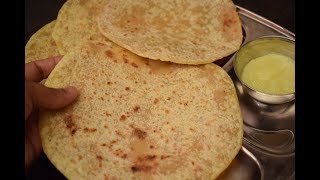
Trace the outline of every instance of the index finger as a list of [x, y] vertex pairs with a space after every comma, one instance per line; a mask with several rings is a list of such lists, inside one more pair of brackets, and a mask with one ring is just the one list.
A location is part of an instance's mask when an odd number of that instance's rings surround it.
[[44, 79], [48, 77], [48, 76], [61, 59], [63, 57], [61, 56], [58, 56], [54, 57], [41, 60], [34, 61], [30, 62], [25, 65], [25, 80], [27, 80], [35, 82], [39, 82]]

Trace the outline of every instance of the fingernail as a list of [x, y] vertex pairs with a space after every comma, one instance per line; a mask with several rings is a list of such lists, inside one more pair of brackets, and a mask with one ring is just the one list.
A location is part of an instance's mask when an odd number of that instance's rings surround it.
[[57, 63], [64, 57], [61, 55], [59, 56], [57, 56], [53, 57], [55, 64], [59, 64]]
[[68, 93], [74, 93], [78, 94], [78, 92], [76, 88], [72, 86], [68, 86], [63, 89]]

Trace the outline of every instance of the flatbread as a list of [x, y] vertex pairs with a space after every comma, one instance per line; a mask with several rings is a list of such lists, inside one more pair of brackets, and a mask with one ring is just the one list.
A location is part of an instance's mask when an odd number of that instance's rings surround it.
[[106, 0], [68, 0], [64, 4], [59, 11], [56, 24], [53, 31], [52, 35], [56, 43], [57, 43], [59, 52], [64, 55], [65, 54], [83, 42], [89, 39], [93, 40], [100, 41], [100, 39], [104, 37], [99, 31], [96, 19], [96, 15], [99, 14], [100, 10], [103, 6], [104, 3], [109, 2]]
[[238, 50], [242, 42], [243, 35], [242, 34], [241, 23], [234, 4], [231, 0], [161, 0], [163, 1], [151, 0], [147, 1], [141, 0], [117, 0], [115, 1], [110, 1], [104, 8], [98, 22], [100, 31], [110, 40], [140, 56], [163, 61], [169, 61], [184, 64], [202, 64], [209, 63], [227, 56]]
[[52, 33], [53, 28], [55, 25], [56, 20], [54, 20], [44, 26], [40, 29], [34, 34], [31, 37], [27, 43], [25, 47], [25, 62], [27, 63], [32, 61], [37, 60], [45, 59], [50, 57], [59, 56], [60, 54], [58, 51], [56, 44], [51, 35]]
[[69, 179], [212, 179], [216, 178], [231, 162], [241, 148], [243, 132], [241, 128], [243, 124], [238, 101], [233, 82], [225, 71], [217, 65], [212, 64], [196, 66], [183, 65], [146, 59], [136, 55], [114, 44], [88, 43], [64, 56], [61, 61], [50, 75], [46, 83], [47, 87], [63, 87], [67, 85], [74, 85], [80, 92], [80, 96], [74, 104], [58, 111], [46, 111], [41, 113], [39, 121], [39, 128], [44, 152], [52, 163]]

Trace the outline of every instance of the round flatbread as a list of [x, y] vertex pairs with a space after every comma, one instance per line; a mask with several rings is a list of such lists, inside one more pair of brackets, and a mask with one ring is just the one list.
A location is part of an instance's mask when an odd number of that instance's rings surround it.
[[100, 41], [101, 38], [104, 38], [102, 34], [99, 32], [97, 23], [96, 18], [97, 14], [99, 14], [100, 10], [103, 6], [104, 3], [109, 2], [106, 0], [68, 0], [62, 7], [59, 11], [56, 24], [53, 31], [52, 35], [56, 43], [57, 43], [59, 52], [63, 55], [70, 51], [75, 47], [88, 39]]
[[169, 61], [184, 64], [202, 64], [209, 63], [222, 58], [231, 54], [238, 50], [242, 42], [243, 37], [242, 32], [241, 23], [234, 4], [231, 0], [161, 0], [163, 1], [151, 0], [147, 1], [141, 0], [118, 0], [116, 1], [110, 1], [104, 8], [99, 18], [98, 24], [101, 32], [110, 40], [140, 56], [163, 61]]
[[[63, 87], [69, 85], [75, 86], [80, 92], [78, 100], [70, 106], [58, 111], [48, 111], [42, 112], [39, 121], [39, 127], [43, 148], [50, 161], [69, 179], [213, 179], [226, 169], [241, 148], [243, 132], [242, 127], [242, 119], [235, 89], [232, 81], [226, 72], [221, 68], [213, 64], [194, 66], [177, 64], [146, 59], [136, 55], [125, 49], [113, 44], [88, 43], [79, 49], [67, 54], [49, 76], [46, 85], [50, 87]], [[65, 70], [67, 62], [76, 62], [72, 67], [72, 71]]]
[[25, 62], [27, 63], [32, 61], [37, 60], [45, 59], [50, 57], [59, 56], [60, 54], [58, 51], [56, 44], [51, 35], [53, 29], [55, 25], [55, 20], [53, 20], [53, 21], [47, 24], [40, 29], [34, 34], [31, 37], [27, 43], [25, 47]]

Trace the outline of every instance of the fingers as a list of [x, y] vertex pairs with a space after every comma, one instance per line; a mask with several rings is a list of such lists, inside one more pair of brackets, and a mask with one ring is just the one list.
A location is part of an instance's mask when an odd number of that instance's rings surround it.
[[29, 168], [32, 161], [35, 157], [35, 155], [33, 147], [30, 140], [29, 139], [25, 137], [25, 168]]
[[[38, 112], [34, 112], [28, 117], [28, 121], [26, 122], [25, 123], [25, 137], [29, 142], [28, 141], [29, 146], [27, 150], [32, 151], [27, 153], [30, 157], [31, 155], [31, 159], [34, 159], [40, 156], [42, 151], [42, 146], [39, 129], [38, 126]], [[31, 149], [30, 147], [31, 145]], [[26, 143], [27, 145], [27, 142]]]
[[25, 67], [25, 80], [33, 81], [35, 82], [39, 82], [44, 79], [48, 77], [48, 76], [61, 59], [62, 57], [63, 56], [59, 56], [55, 57], [42, 60], [34, 61], [26, 64]]
[[33, 111], [37, 109], [59, 109], [64, 107], [70, 104], [77, 98], [79, 94], [77, 90], [73, 87], [60, 88], [60, 89], [49, 88], [37, 83], [33, 82], [26, 82], [26, 91], [25, 108], [26, 106], [25, 113], [25, 119], [27, 119], [31, 113]]

